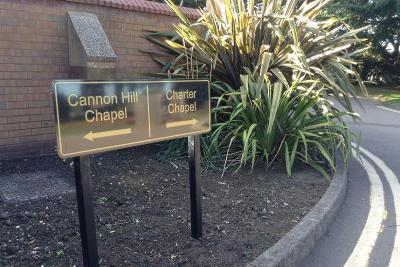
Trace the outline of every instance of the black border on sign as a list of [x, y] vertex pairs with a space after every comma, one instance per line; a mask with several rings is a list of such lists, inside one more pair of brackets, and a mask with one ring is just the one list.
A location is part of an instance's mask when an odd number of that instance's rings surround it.
[[[156, 142], [174, 139], [187, 136], [210, 132], [211, 130], [211, 105], [210, 84], [209, 80], [203, 79], [192, 79], [190, 80], [146, 80], [126, 81], [122, 80], [118, 81], [96, 81], [60, 80], [53, 81], [52, 86], [54, 90], [54, 95], [56, 119], [56, 132], [57, 138], [58, 155], [62, 158], [68, 158], [80, 156], [93, 154], [103, 152], [140, 145], [148, 144]], [[61, 144], [62, 144], [61, 132], [60, 128], [59, 109], [58, 99], [57, 92], [57, 85], [62, 84], [99, 84], [122, 83], [144, 83], [142, 84], [151, 83], [170, 83], [172, 82], [207, 82], [208, 88], [209, 108], [210, 106], [209, 115], [209, 128], [204, 130], [185, 133], [177, 135], [173, 135], [165, 137], [157, 138], [151, 138], [146, 140], [117, 145], [79, 151], [72, 153], [63, 153]]]

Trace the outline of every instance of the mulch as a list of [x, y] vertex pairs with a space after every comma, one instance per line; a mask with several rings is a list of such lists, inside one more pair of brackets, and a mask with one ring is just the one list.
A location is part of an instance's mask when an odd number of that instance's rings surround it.
[[[204, 169], [202, 173], [203, 197], [203, 238], [198, 240], [190, 237], [190, 215], [188, 165], [185, 158], [171, 161], [160, 160], [156, 155], [161, 147], [157, 144], [92, 156], [91, 161], [94, 190], [94, 199], [100, 266], [244, 266], [276, 242], [307, 214], [321, 197], [328, 186], [328, 182], [317, 173], [306, 166], [296, 166], [292, 179], [286, 176], [282, 164], [278, 163], [267, 170], [261, 164], [252, 171], [245, 168], [237, 173], [227, 173], [221, 179], [221, 172]], [[78, 216], [75, 194], [65, 194], [29, 201], [13, 203], [0, 202], [0, 266], [82, 266]], [[71, 160], [62, 161], [56, 155], [23, 159], [0, 161], [0, 176], [39, 171], [54, 171], [64, 178], [73, 182], [73, 172]]]

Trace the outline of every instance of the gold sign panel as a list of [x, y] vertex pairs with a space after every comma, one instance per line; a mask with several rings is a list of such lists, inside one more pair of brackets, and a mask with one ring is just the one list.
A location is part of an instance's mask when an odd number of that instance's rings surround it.
[[210, 89], [208, 80], [169, 80], [147, 81], [85, 81], [62, 80], [53, 82], [57, 135], [58, 154], [62, 158], [69, 158], [144, 144], [209, 132], [211, 127], [210, 110]]

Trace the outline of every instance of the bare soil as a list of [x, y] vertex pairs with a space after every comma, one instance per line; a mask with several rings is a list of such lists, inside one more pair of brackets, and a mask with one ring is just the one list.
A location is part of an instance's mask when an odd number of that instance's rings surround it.
[[[234, 174], [226, 174], [222, 179], [219, 172], [207, 171], [202, 172], [203, 194], [203, 224], [204, 236], [199, 241], [190, 237], [190, 214], [188, 172], [186, 160], [162, 161], [155, 157], [159, 149], [158, 144], [98, 155], [91, 158], [94, 188], [94, 200], [96, 217], [99, 255], [101, 266], [244, 266], [276, 242], [307, 214], [321, 197], [329, 183], [317, 173], [304, 166], [297, 166], [293, 178], [288, 178], [279, 163], [267, 170], [262, 165], [251, 171], [246, 169]], [[19, 203], [5, 203], [0, 201], [0, 266], [82, 266], [78, 217], [76, 199], [74, 193]], [[61, 176], [68, 177], [73, 184], [73, 172], [71, 160], [64, 161], [55, 156], [48, 156], [15, 160], [0, 161], [0, 176], [46, 170], [57, 171]]]

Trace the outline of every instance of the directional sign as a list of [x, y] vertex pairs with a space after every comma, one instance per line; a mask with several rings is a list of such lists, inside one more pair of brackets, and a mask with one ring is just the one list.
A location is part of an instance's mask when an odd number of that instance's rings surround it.
[[56, 119], [58, 152], [60, 157], [65, 158], [80, 156], [143, 144], [203, 133], [210, 131], [210, 95], [209, 82], [205, 80], [126, 81], [82, 81], [65, 80], [53, 82]]

